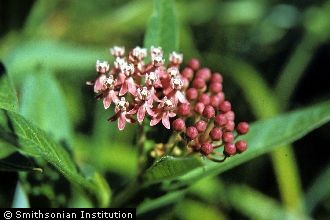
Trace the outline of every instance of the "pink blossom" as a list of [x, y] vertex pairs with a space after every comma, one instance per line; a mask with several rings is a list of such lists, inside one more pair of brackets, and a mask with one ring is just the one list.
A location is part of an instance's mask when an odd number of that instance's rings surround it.
[[121, 68], [121, 72], [119, 75], [119, 79], [121, 84], [121, 88], [119, 92], [119, 95], [122, 96], [126, 94], [127, 92], [127, 91], [133, 95], [136, 95], [136, 85], [132, 76], [134, 72], [134, 68], [133, 64], [129, 64], [125, 63]]
[[146, 82], [145, 80], [146, 85], [151, 86], [157, 88], [161, 88], [162, 86], [162, 85], [159, 79], [159, 71], [155, 70], [157, 71], [151, 72], [146, 74], [145, 78]]
[[143, 120], [144, 120], [146, 112], [151, 116], [154, 116], [154, 113], [152, 109], [153, 105], [152, 106], [154, 99], [155, 95], [153, 90], [149, 91], [146, 87], [141, 88], [143, 89], [139, 88], [137, 90], [137, 95], [135, 99], [136, 103], [137, 103], [135, 107], [130, 112], [130, 113], [135, 114], [136, 110], [137, 112], [137, 119], [140, 124]]
[[175, 117], [176, 115], [176, 113], [174, 113], [174, 104], [173, 100], [169, 99], [165, 96], [155, 111], [155, 112], [154, 116], [150, 122], [150, 126], [153, 126], [157, 124], [161, 121], [162, 121], [162, 124], [168, 129], [170, 129], [170, 123], [169, 118], [171, 117]]
[[125, 48], [123, 47], [117, 46], [113, 46], [115, 47], [110, 48], [110, 52], [113, 56], [117, 57], [121, 57], [124, 56], [125, 52]]
[[125, 97], [120, 97], [122, 98], [118, 101], [117, 101], [115, 109], [115, 115], [109, 118], [108, 120], [110, 121], [114, 121], [118, 119], [118, 128], [119, 130], [123, 130], [125, 128], [126, 122], [133, 123], [136, 121], [131, 117], [131, 114], [127, 112], [127, 108], [129, 107], [129, 103], [126, 101]]
[[184, 94], [181, 90], [183, 86], [183, 81], [179, 78], [181, 77], [178, 76], [171, 78], [171, 88], [172, 90], [170, 94], [169, 92], [169, 96], [174, 98], [174, 103], [177, 104], [178, 102], [183, 103], [188, 103], [188, 102]]
[[104, 83], [106, 79], [106, 75], [104, 74], [100, 74], [97, 78], [94, 83], [94, 92], [97, 93], [98, 93], [104, 90], [105, 89], [104, 87]]
[[109, 71], [110, 67], [109, 63], [107, 61], [103, 61], [97, 60], [96, 63], [96, 71], [100, 74], [104, 74]]

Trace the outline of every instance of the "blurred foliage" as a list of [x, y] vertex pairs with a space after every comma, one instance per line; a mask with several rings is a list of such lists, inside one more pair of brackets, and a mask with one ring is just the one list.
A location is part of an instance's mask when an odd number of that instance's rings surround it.
[[[32, 171], [17, 174], [1, 171], [0, 207], [92, 207], [96, 205], [108, 207], [113, 189], [113, 205], [126, 198], [121, 196], [127, 194], [135, 195], [125, 205], [137, 206], [140, 218], [235, 219], [237, 218], [301, 218], [325, 219], [330, 217], [329, 156], [327, 148], [329, 143], [328, 107], [325, 104], [315, 105], [321, 101], [330, 100], [327, 65], [330, 58], [330, 0], [302, 1], [237, 0], [155, 1], [163, 4], [175, 3], [175, 10], [168, 14], [161, 11], [165, 9], [149, 0], [126, 1], [0, 0], [0, 59], [4, 65], [0, 76], [0, 107], [7, 110], [1, 110], [0, 166], [11, 161], [10, 169], [29, 170], [42, 167], [43, 173]], [[161, 30], [158, 34], [161, 38], [160, 42], [169, 45], [164, 47], [180, 49], [186, 63], [190, 57], [199, 57], [203, 66], [209, 66], [213, 71], [220, 71], [225, 76], [224, 90], [237, 111], [237, 118], [253, 121], [280, 115], [279, 113], [302, 107], [313, 106], [302, 111], [312, 110], [304, 115], [279, 116], [270, 123], [266, 130], [259, 131], [267, 136], [258, 136], [258, 130], [253, 130], [251, 139], [254, 146], [245, 154], [240, 155], [244, 159], [234, 158], [223, 164], [211, 164], [212, 169], [223, 171], [249, 160], [249, 162], [220, 175], [204, 178], [196, 174], [180, 175], [193, 167], [200, 167], [200, 160], [184, 163], [178, 175], [180, 180], [187, 178], [192, 184], [190, 188], [175, 181], [165, 181], [138, 191], [139, 185], [134, 181], [138, 172], [137, 134], [135, 125], [128, 125], [124, 132], [119, 132], [115, 123], [109, 123], [106, 120], [113, 112], [103, 110], [102, 103], [96, 102], [90, 89], [84, 83], [94, 77], [96, 58], [112, 61], [107, 50], [113, 45], [124, 45], [127, 48], [150, 43], [143, 39], [155, 37], [147, 31], [147, 25]], [[22, 150], [4, 138], [8, 116], [17, 126], [23, 126], [19, 138], [24, 144]], [[288, 144], [306, 134], [304, 138], [272, 154], [272, 161], [266, 156], [256, 157], [271, 149], [262, 148], [258, 138], [261, 137], [268, 143], [277, 138], [291, 137], [290, 140], [273, 142], [270, 147], [275, 148], [276, 144]], [[77, 184], [71, 184], [55, 168], [59, 169], [70, 181], [75, 182], [75, 176], [86, 184], [80, 184], [91, 193], [87, 194]], [[176, 28], [178, 37], [160, 35], [164, 30]], [[324, 118], [313, 111], [323, 105]], [[194, 172], [208, 171], [209, 164]], [[38, 146], [38, 141], [45, 140], [45, 146]], [[11, 85], [15, 85], [18, 101]], [[159, 18], [158, 25], [150, 19]], [[58, 156], [64, 163], [57, 163]], [[323, 124], [325, 125], [311, 132], [310, 131]], [[23, 149], [31, 147], [29, 152]]]

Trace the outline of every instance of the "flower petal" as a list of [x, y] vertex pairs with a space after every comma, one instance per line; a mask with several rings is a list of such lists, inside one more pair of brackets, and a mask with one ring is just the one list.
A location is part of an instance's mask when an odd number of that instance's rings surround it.
[[151, 119], [153, 120], [150, 121], [150, 126], [154, 126], [160, 122], [161, 118], [159, 117], [155, 117]]
[[103, 100], [104, 108], [107, 109], [109, 108], [112, 102], [112, 98], [110, 94], [106, 95], [106, 96]]
[[171, 117], [175, 117], [176, 115], [176, 113], [172, 112], [168, 112], [168, 116]]
[[146, 109], [144, 105], [143, 105], [139, 107], [137, 114], [137, 119], [140, 124], [144, 119], [146, 111]]
[[104, 89], [103, 85], [106, 78], [106, 75], [104, 74], [100, 75], [96, 80], [94, 86], [94, 92], [97, 93], [103, 90]]
[[118, 126], [119, 130], [123, 130], [125, 128], [126, 120], [125, 114], [121, 113], [118, 119]]
[[118, 96], [116, 95], [119, 93], [113, 90], [110, 90], [109, 92], [109, 96], [110, 95], [113, 102], [117, 103], [119, 100]]
[[121, 73], [120, 74], [119, 72], [118, 77], [117, 83], [122, 84], [124, 83], [126, 78], [125, 74]]
[[132, 77], [129, 77], [126, 81], [128, 86], [128, 90], [132, 95], [136, 95], [136, 85]]
[[150, 116], [155, 117], [157, 114], [150, 108], [152, 107], [147, 106], [146, 109], [147, 112]]
[[162, 124], [168, 129], [170, 129], [170, 123], [169, 118], [167, 114], [163, 114], [162, 120]]
[[126, 94], [128, 90], [128, 87], [126, 86], [128, 86], [126, 81], [122, 84], [119, 94], [119, 96], [122, 96]]
[[179, 102], [183, 103], [187, 103], [188, 102], [184, 95], [181, 91], [177, 91], [175, 95], [176, 95], [176, 97], [179, 101]]

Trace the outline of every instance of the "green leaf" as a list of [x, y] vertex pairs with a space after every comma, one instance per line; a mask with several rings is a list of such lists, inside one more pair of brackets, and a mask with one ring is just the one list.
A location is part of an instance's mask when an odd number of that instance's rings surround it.
[[33, 41], [24, 41], [8, 52], [4, 58], [4, 62], [15, 82], [21, 82], [24, 78], [27, 71], [35, 70], [41, 67], [55, 71], [64, 76], [65, 71], [70, 71], [70, 75], [75, 74], [79, 76], [87, 70], [94, 72], [95, 60], [98, 59], [106, 58], [107, 53], [91, 48], [82, 48], [72, 44], [53, 41], [41, 40], [35, 40]]
[[[326, 123], [330, 120], [330, 100], [316, 105], [299, 110], [277, 116], [273, 118], [256, 122], [252, 124], [249, 133], [243, 137], [249, 144], [249, 149], [245, 152], [232, 158], [228, 158], [224, 163], [217, 163], [210, 161], [206, 161], [203, 167], [188, 170], [189, 168], [186, 169], [183, 176], [175, 175], [175, 177], [178, 177], [176, 183], [172, 185], [172, 189], [187, 184], [192, 183], [205, 176], [216, 175], [257, 157], [263, 154], [271, 151], [276, 147], [281, 145], [290, 143], [300, 138], [312, 130], [317, 128]], [[172, 171], [171, 173], [175, 174], [175, 167], [166, 161], [171, 158], [164, 158], [161, 164], [163, 165], [161, 168], [166, 175], [166, 170]], [[157, 175], [155, 174], [150, 176], [146, 183], [147, 185], [150, 181], [155, 182], [164, 180], [164, 175]], [[166, 178], [170, 178], [170, 172]]]
[[4, 158], [12, 154], [12, 153], [16, 152], [17, 149], [11, 144], [1, 139], [0, 140], [0, 159]]
[[[14, 153], [16, 154], [12, 154], [5, 158], [0, 160], [0, 170], [3, 171], [13, 172], [26, 171], [37, 171], [41, 172], [43, 171], [42, 169], [37, 167], [32, 163], [31, 159], [24, 156], [18, 153]], [[14, 147], [11, 148], [15, 149]]]
[[33, 74], [28, 74], [25, 79], [22, 86], [20, 112], [24, 117], [32, 121], [39, 125], [37, 126], [53, 136], [56, 141], [71, 141], [71, 134], [72, 130], [70, 118], [69, 118], [64, 96], [61, 89], [52, 73], [45, 71], [43, 73]]
[[[222, 220], [226, 219], [225, 215], [219, 211], [217, 206], [213, 206], [205, 202], [202, 202], [190, 199], [185, 199], [182, 201], [178, 202], [175, 206], [175, 210], [176, 214], [179, 218], [180, 219], [184, 220], [197, 219], [218, 220]], [[183, 210], [190, 210], [188, 211], [181, 211]]]
[[257, 191], [256, 191], [249, 187], [242, 185], [231, 185], [233, 184], [229, 185], [228, 184], [226, 196], [229, 200], [232, 205], [232, 207], [238, 210], [246, 216], [252, 219], [275, 219], [273, 220], [280, 219], [308, 219], [307, 216], [298, 215], [295, 213], [288, 211], [283, 207], [275, 200]]
[[172, 0], [154, 0], [154, 10], [149, 22], [146, 32], [146, 35], [144, 39], [144, 45], [146, 48], [150, 48], [150, 46], [161, 46], [164, 51], [165, 58], [169, 53], [178, 49], [178, 38], [177, 21], [176, 17], [174, 1]]
[[319, 203], [323, 201], [327, 202], [327, 198], [329, 198], [330, 194], [330, 184], [329, 186], [330, 180], [330, 162], [316, 178], [313, 182], [309, 189], [308, 189], [305, 197], [307, 213], [312, 214], [315, 208]]
[[203, 164], [200, 158], [193, 156], [195, 157], [189, 157], [179, 158], [171, 156], [164, 156], [155, 162], [150, 168], [146, 170], [145, 176], [145, 180], [149, 183], [156, 181], [168, 180], [173, 179], [182, 175], [189, 171], [190, 171], [198, 167], [201, 167]]
[[71, 182], [85, 189], [98, 200], [100, 206], [106, 206], [104, 198], [103, 200], [104, 195], [101, 195], [103, 191], [100, 191], [99, 188], [104, 188], [104, 181], [100, 187], [100, 180], [93, 177], [89, 180], [85, 179], [77, 170], [75, 165], [66, 151], [51, 138], [47, 136], [45, 132], [20, 115], [14, 112], [2, 109], [0, 111], [0, 138], [5, 140], [18, 147], [20, 150], [29, 155], [42, 158], [50, 163], [58, 170]]
[[18, 109], [18, 100], [17, 98], [15, 89], [13, 84], [10, 78], [7, 73], [4, 65], [0, 62], [0, 108], [1, 108], [13, 111], [17, 111]]
[[147, 199], [140, 204], [137, 208], [137, 215], [141, 215], [157, 208], [173, 203], [182, 199], [186, 191], [184, 190], [180, 190], [182, 191], [176, 191], [165, 194], [165, 195], [155, 199]]
[[12, 208], [30, 208], [30, 206], [27, 194], [24, 189], [21, 183], [19, 182], [18, 181], [16, 188], [14, 198], [12, 205]]

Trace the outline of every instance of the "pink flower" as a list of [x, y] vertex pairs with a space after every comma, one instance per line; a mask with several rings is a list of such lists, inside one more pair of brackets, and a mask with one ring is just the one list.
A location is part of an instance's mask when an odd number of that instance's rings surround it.
[[135, 47], [130, 54], [131, 55], [133, 59], [131, 59], [131, 60], [135, 61], [133, 60], [142, 61], [147, 55], [147, 50], [146, 48], [142, 48], [138, 46], [139, 47]]
[[172, 91], [169, 94], [170, 97], [173, 97], [175, 105], [176, 104], [179, 102], [182, 103], [188, 103], [188, 102], [184, 94], [181, 90], [183, 86], [183, 82], [180, 77], [181, 76], [178, 76], [171, 78], [171, 87]]
[[97, 78], [94, 83], [94, 91], [95, 93], [99, 93], [103, 91], [104, 89], [105, 91], [104, 84], [105, 80], [107, 79], [105, 74], [100, 74]]
[[107, 89], [105, 92], [103, 101], [104, 107], [105, 109], [109, 108], [112, 102], [116, 102], [115, 103], [119, 101], [118, 94], [118, 92], [114, 90], [116, 84], [116, 80], [114, 80], [113, 75], [110, 75], [104, 82], [104, 87], [108, 88]]
[[109, 71], [110, 67], [109, 63], [107, 61], [103, 61], [97, 60], [96, 63], [96, 71], [100, 74], [104, 74]]
[[127, 112], [127, 108], [129, 107], [129, 103], [126, 101], [125, 97], [121, 97], [121, 98], [116, 104], [115, 111], [115, 115], [113, 116], [108, 119], [110, 121], [114, 121], [118, 119], [118, 128], [119, 130], [123, 130], [125, 128], [126, 122], [133, 123], [136, 121], [131, 117], [131, 114]]
[[182, 63], [183, 59], [183, 54], [180, 54], [173, 51], [174, 52], [170, 53], [169, 58], [169, 62], [170, 60], [171, 65], [178, 66]]
[[117, 57], [121, 57], [124, 56], [125, 52], [125, 48], [123, 47], [117, 46], [113, 46], [115, 47], [110, 48], [110, 52], [113, 56]]
[[152, 106], [153, 103], [155, 94], [153, 88], [150, 92], [147, 88], [148, 87], [143, 87], [142, 89], [140, 88], [137, 89], [137, 96], [135, 99], [136, 103], [135, 107], [128, 113], [135, 114], [137, 110], [137, 119], [140, 124], [143, 120], [144, 120], [146, 112], [151, 116], [154, 116], [154, 113], [152, 109], [153, 105]]
[[[109, 63], [107, 61], [103, 61], [97, 60], [96, 63], [96, 71], [98, 72], [98, 76], [94, 83], [94, 92], [97, 93], [98, 93], [104, 90], [104, 82], [106, 79], [106, 73], [109, 71], [110, 67]], [[93, 85], [93, 83], [90, 83], [88, 84]]]
[[175, 117], [176, 115], [177, 114], [173, 112], [175, 107], [174, 104], [173, 100], [169, 99], [165, 96], [155, 111], [155, 112], [154, 116], [150, 122], [150, 126], [153, 126], [159, 123], [161, 119], [163, 125], [168, 129], [170, 129], [170, 123], [169, 118], [171, 117]]
[[122, 84], [119, 93], [120, 97], [124, 95], [128, 92], [135, 96], [136, 94], [136, 85], [132, 76], [134, 72], [134, 68], [133, 64], [127, 64], [127, 63], [122, 66], [121, 67], [121, 72], [119, 75], [119, 79]]
[[148, 73], [145, 76], [145, 82], [147, 86], [151, 86], [157, 88], [161, 88], [162, 86], [162, 85], [159, 79], [159, 71], [156, 70], [156, 71]]

